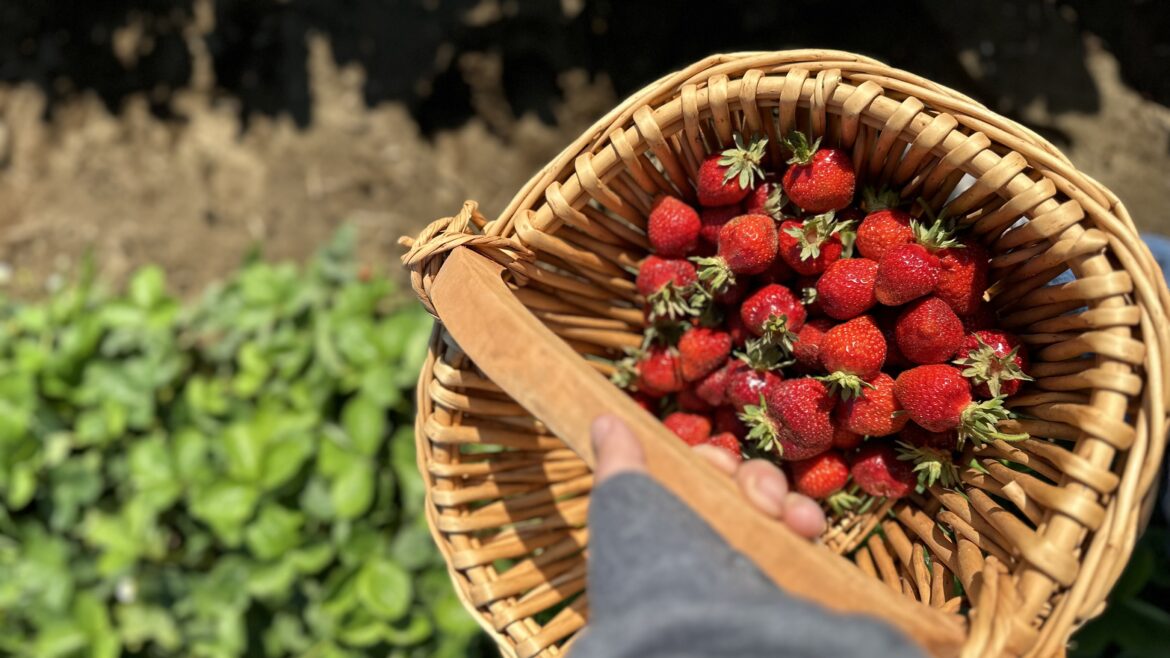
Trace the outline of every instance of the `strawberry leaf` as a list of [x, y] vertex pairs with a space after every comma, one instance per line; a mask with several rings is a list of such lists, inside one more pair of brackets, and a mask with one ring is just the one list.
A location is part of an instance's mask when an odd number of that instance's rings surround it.
[[1014, 414], [1003, 406], [1004, 397], [998, 397], [979, 403], [971, 403], [962, 411], [958, 428], [958, 444], [961, 448], [966, 439], [971, 439], [977, 447], [997, 440], [1012, 441], [1019, 441], [1029, 439], [1028, 433], [1011, 434], [1002, 432], [997, 427], [999, 421], [1013, 418]]

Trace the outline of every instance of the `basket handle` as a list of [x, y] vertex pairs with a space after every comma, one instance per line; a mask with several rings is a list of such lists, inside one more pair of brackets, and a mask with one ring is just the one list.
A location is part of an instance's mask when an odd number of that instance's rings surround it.
[[847, 559], [812, 544], [749, 505], [726, 505], [727, 499], [741, 495], [732, 481], [694, 455], [656, 419], [587, 364], [571, 347], [546, 327], [515, 297], [502, 278], [503, 267], [466, 247], [453, 248], [429, 286], [430, 301], [445, 328], [476, 366], [592, 466], [594, 461], [589, 438], [590, 422], [601, 413], [615, 414], [625, 421], [642, 442], [650, 475], [686, 503], [734, 547], [746, 555], [782, 589], [836, 611], [870, 614], [896, 626], [933, 656], [957, 656], [966, 633], [959, 618], [907, 598], [863, 574]]

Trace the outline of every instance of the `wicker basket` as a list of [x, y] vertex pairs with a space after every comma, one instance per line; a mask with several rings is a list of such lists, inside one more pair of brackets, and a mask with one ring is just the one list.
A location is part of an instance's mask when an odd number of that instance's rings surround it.
[[[642, 229], [651, 199], [661, 190], [694, 198], [690, 180], [704, 154], [730, 142], [733, 131], [767, 134], [772, 166], [784, 162], [777, 137], [799, 128], [851, 151], [860, 182], [883, 183], [964, 221], [994, 254], [991, 298], [1003, 325], [1022, 335], [1033, 353], [1035, 382], [1008, 402], [1020, 418], [1006, 424], [1033, 437], [1023, 443], [994, 443], [963, 457], [983, 466], [964, 470], [960, 492], [939, 488], [835, 522], [807, 564], [838, 573], [863, 602], [834, 607], [879, 611], [938, 655], [960, 651], [953, 638], [927, 637], [923, 626], [959, 628], [962, 655], [1061, 655], [1073, 630], [1100, 612], [1149, 513], [1166, 431], [1167, 289], [1122, 203], [1036, 134], [945, 87], [845, 51], [802, 50], [713, 56], [646, 87], [608, 114], [529, 181], [498, 219], [487, 223], [470, 201], [459, 214], [428, 226], [404, 258], [419, 296], [439, 320], [418, 386], [417, 457], [427, 484], [429, 521], [463, 602], [508, 656], [559, 656], [585, 621], [586, 508], [592, 480], [585, 431], [589, 415], [605, 404], [634, 420], [644, 441], [664, 432], [602, 379], [610, 367], [602, 360], [639, 343], [643, 320], [631, 275], [648, 246]], [[786, 587], [822, 600], [806, 581], [757, 545], [768, 524], [748, 518], [713, 519], [712, 524]], [[707, 503], [671, 469], [692, 469], [693, 458], [662, 444], [650, 467], [703, 514]], [[833, 590], [836, 576], [817, 572], [816, 586]], [[1067, 268], [1077, 277], [1071, 283], [1051, 284]], [[703, 487], [730, 496], [700, 472]]]

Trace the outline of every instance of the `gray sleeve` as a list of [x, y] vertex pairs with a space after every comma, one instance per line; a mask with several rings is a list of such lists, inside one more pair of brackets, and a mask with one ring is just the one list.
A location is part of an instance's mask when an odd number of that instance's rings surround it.
[[642, 474], [619, 474], [593, 491], [590, 512], [590, 560], [588, 576], [591, 621], [572, 651], [573, 658], [736, 657], [918, 657], [923, 655], [896, 631], [875, 619], [837, 614], [792, 597], [775, 587], [751, 562], [729, 546], [677, 498]]

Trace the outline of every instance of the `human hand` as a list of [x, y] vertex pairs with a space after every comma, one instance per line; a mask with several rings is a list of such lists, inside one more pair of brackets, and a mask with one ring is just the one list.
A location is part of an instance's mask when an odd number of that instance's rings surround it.
[[[738, 463], [723, 449], [708, 445], [699, 445], [693, 449], [717, 469], [735, 480], [744, 496], [759, 510], [768, 516], [782, 521], [797, 534], [810, 539], [820, 536], [826, 525], [825, 515], [819, 505], [811, 499], [790, 490], [785, 474], [772, 463], [759, 459]], [[603, 415], [595, 419], [591, 427], [591, 437], [596, 462], [594, 472], [596, 485], [621, 472], [646, 472], [645, 459], [640, 442], [623, 422], [615, 416]]]

